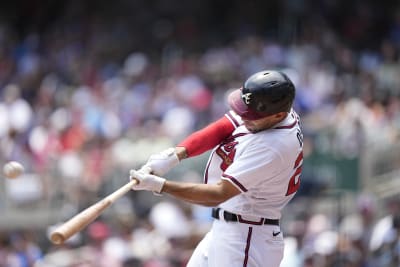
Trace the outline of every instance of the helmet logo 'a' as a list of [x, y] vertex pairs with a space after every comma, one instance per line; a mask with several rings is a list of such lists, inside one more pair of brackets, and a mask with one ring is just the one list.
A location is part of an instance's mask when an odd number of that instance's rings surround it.
[[249, 105], [251, 100], [251, 97], [252, 93], [247, 93], [242, 95], [242, 99], [244, 100], [245, 104]]

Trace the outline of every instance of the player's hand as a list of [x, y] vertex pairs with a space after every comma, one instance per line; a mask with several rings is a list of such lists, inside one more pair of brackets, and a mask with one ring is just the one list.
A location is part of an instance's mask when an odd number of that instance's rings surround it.
[[147, 163], [141, 168], [149, 168], [151, 169], [151, 173], [162, 176], [175, 166], [178, 165], [179, 161], [178, 155], [175, 152], [175, 148], [172, 148], [172, 147], [156, 154], [151, 155], [148, 160]]
[[134, 190], [143, 190], [152, 191], [156, 193], [160, 194], [166, 180], [167, 179], [158, 176], [147, 173], [143, 170], [143, 166], [142, 169], [138, 171], [134, 170], [130, 170], [130, 180], [135, 179], [139, 182], [131, 187]]

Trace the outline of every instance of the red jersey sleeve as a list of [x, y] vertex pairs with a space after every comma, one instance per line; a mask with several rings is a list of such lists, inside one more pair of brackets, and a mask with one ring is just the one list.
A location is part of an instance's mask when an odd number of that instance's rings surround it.
[[217, 145], [223, 140], [227, 137], [231, 135], [234, 130], [238, 125], [237, 121], [236, 121], [229, 112], [225, 116], [214, 122], [210, 124], [201, 130], [197, 131], [190, 135], [177, 145], [179, 147], [186, 147], [187, 157], [192, 157], [203, 153], [213, 148]]

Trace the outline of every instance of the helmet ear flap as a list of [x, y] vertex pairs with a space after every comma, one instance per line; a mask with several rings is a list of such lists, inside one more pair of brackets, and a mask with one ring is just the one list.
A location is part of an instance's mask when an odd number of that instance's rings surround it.
[[256, 107], [255, 109], [259, 112], [265, 112], [267, 109], [266, 105], [260, 102], [258, 102]]

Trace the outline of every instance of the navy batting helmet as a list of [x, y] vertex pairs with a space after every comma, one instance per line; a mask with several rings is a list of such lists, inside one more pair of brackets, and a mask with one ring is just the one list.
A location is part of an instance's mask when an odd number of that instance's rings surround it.
[[242, 88], [236, 90], [229, 95], [228, 100], [230, 106], [237, 114], [246, 119], [253, 120], [259, 119], [267, 116], [281, 112], [286, 112], [290, 111], [295, 95], [295, 87], [290, 79], [281, 71], [269, 70], [265, 70], [251, 75], [245, 82]]

